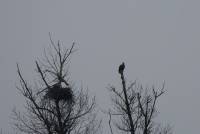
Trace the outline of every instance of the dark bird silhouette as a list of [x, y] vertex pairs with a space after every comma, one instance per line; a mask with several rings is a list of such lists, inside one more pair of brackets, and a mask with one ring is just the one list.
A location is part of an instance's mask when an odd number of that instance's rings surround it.
[[119, 67], [118, 73], [119, 72], [121, 74], [122, 74], [125, 68], [125, 65], [123, 61], [122, 63]]
[[59, 90], [61, 88], [61, 84], [59, 83], [54, 84], [51, 88], [57, 90]]

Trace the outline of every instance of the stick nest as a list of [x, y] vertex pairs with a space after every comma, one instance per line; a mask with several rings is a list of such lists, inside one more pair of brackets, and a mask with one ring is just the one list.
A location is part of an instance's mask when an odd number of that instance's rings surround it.
[[74, 102], [73, 92], [72, 91], [70, 87], [66, 87], [64, 88], [58, 85], [54, 85], [54, 86], [48, 89], [46, 94], [45, 97], [46, 98], [57, 101], [65, 101], [70, 103]]

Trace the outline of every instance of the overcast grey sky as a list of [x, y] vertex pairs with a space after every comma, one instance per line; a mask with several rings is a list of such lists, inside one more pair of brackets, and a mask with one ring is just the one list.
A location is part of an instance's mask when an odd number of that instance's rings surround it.
[[97, 95], [97, 100], [101, 107], [109, 100], [108, 92], [106, 88], [109, 84], [119, 85], [120, 80], [117, 71], [118, 66], [124, 60], [126, 64], [126, 77], [130, 82], [136, 79], [145, 85], [153, 85], [160, 86], [165, 79], [167, 92], [160, 100], [159, 104], [160, 114], [157, 118], [163, 123], [169, 123], [174, 126], [174, 134], [194, 134], [199, 132], [200, 120], [200, 88], [199, 84], [200, 80], [200, 25], [200, 7], [199, 9], [200, 1], [196, 0], [31, 0], [0, 0], [0, 86], [0, 128], [9, 129], [9, 116], [14, 105], [19, 105], [24, 101], [14, 87], [17, 82], [16, 67], [16, 62], [19, 62], [23, 69], [23, 73], [28, 80], [33, 79], [34, 59], [41, 57], [44, 48], [48, 47], [49, 41], [48, 32], [51, 32], [54, 40], [59, 40], [68, 47], [75, 40], [78, 50], [74, 55], [70, 67], [72, 80], [78, 84], [89, 88], [90, 91]]

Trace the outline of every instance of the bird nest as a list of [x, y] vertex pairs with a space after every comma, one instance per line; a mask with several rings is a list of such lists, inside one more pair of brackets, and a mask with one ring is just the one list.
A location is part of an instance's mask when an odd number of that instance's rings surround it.
[[62, 88], [64, 87], [58, 86], [54, 86], [50, 88], [49, 88], [45, 96], [45, 98], [46, 98], [57, 101], [64, 101], [72, 103], [74, 100], [73, 93], [70, 87]]

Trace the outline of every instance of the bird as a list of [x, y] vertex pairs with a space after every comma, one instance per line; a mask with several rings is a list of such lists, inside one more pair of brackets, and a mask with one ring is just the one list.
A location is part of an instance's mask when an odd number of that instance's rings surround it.
[[119, 67], [118, 73], [122, 74], [125, 68], [125, 63], [123, 61], [122, 63]]
[[38, 92], [37, 91], [37, 95], [38, 95], [43, 92], [47, 90], [47, 91], [51, 90], [51, 91], [55, 89], [58, 90], [61, 88], [61, 84], [59, 83], [55, 83], [55, 84], [51, 86], [47, 85], [47, 87]]

